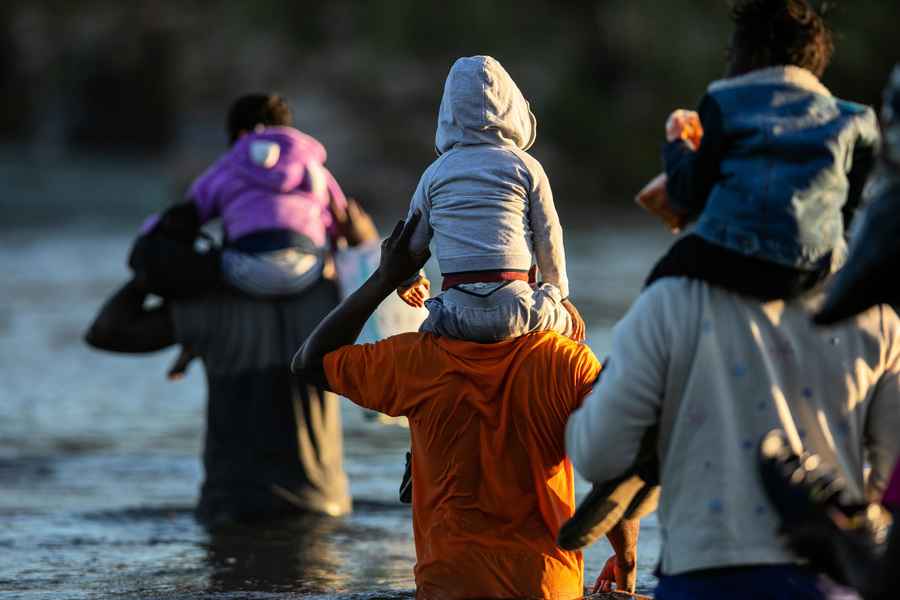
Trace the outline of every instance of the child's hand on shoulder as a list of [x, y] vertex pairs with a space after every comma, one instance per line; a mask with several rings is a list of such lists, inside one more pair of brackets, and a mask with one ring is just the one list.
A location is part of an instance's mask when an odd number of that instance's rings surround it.
[[680, 139], [685, 141], [691, 149], [695, 151], [699, 149], [703, 134], [703, 128], [697, 112], [681, 109], [677, 109], [670, 114], [666, 123], [666, 138], [669, 143]]
[[430, 282], [425, 276], [420, 274], [417, 280], [407, 287], [402, 286], [397, 288], [397, 295], [408, 305], [415, 308], [420, 308], [424, 306], [424, 302], [429, 296], [430, 286]]
[[572, 331], [570, 335], [571, 339], [577, 342], [583, 342], [585, 339], [586, 328], [585, 323], [575, 305], [567, 298], [562, 301], [562, 305], [569, 314], [572, 321]]

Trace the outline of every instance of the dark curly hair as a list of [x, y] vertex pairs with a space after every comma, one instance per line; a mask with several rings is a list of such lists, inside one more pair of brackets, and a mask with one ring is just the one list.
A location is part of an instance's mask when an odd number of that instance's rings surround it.
[[226, 128], [230, 144], [235, 143], [242, 132], [252, 131], [257, 125], [272, 126], [290, 126], [293, 122], [292, 112], [285, 99], [276, 94], [248, 94], [237, 99], [231, 106], [228, 112], [226, 123]]
[[832, 35], [821, 14], [805, 0], [744, 0], [736, 2], [732, 9], [732, 17], [735, 27], [729, 51], [729, 74], [733, 76], [753, 70], [770, 66], [793, 65], [804, 68], [821, 77], [830, 62], [834, 50]]

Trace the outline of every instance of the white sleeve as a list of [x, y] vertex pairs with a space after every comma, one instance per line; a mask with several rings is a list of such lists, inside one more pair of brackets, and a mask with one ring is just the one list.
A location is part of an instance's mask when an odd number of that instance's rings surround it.
[[566, 450], [577, 472], [588, 481], [599, 483], [621, 476], [635, 463], [645, 431], [656, 423], [665, 389], [671, 343], [664, 321], [671, 312], [666, 310], [663, 302], [664, 286], [656, 285], [644, 292], [614, 329], [612, 351], [591, 394], [586, 398], [582, 406], [570, 416], [566, 428]]
[[556, 285], [560, 289], [563, 299], [569, 296], [569, 287], [566, 269], [562, 228], [555, 208], [551, 188], [546, 174], [538, 162], [533, 160], [529, 166], [532, 179], [532, 188], [529, 193], [529, 221], [533, 237], [533, 246], [536, 259], [543, 281]]

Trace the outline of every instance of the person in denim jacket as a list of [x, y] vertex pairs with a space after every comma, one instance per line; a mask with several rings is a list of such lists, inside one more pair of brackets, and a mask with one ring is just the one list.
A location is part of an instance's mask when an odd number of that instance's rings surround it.
[[835, 98], [819, 80], [833, 53], [831, 34], [819, 14], [804, 0], [747, 0], [736, 5], [732, 13], [735, 25], [730, 52], [729, 77], [710, 84], [697, 110], [703, 133], [698, 148], [693, 145], [676, 118], [663, 152], [670, 209], [684, 222], [698, 219], [693, 233], [679, 240], [655, 267], [646, 284], [667, 276], [693, 277], [759, 299], [791, 298], [815, 286], [845, 254], [844, 233], [860, 201], [865, 181], [874, 164], [881, 138], [873, 108]]

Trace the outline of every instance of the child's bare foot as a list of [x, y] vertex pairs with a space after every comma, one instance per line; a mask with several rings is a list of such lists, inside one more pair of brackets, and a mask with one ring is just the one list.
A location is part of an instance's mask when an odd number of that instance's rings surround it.
[[397, 287], [397, 295], [408, 305], [415, 308], [419, 308], [424, 307], [424, 302], [429, 296], [430, 286], [430, 282], [424, 275], [420, 275], [418, 279], [411, 285], [407, 287]]
[[170, 367], [167, 373], [167, 378], [171, 381], [176, 381], [182, 379], [186, 374], [190, 363], [196, 356], [188, 346], [183, 346], [179, 355]]

